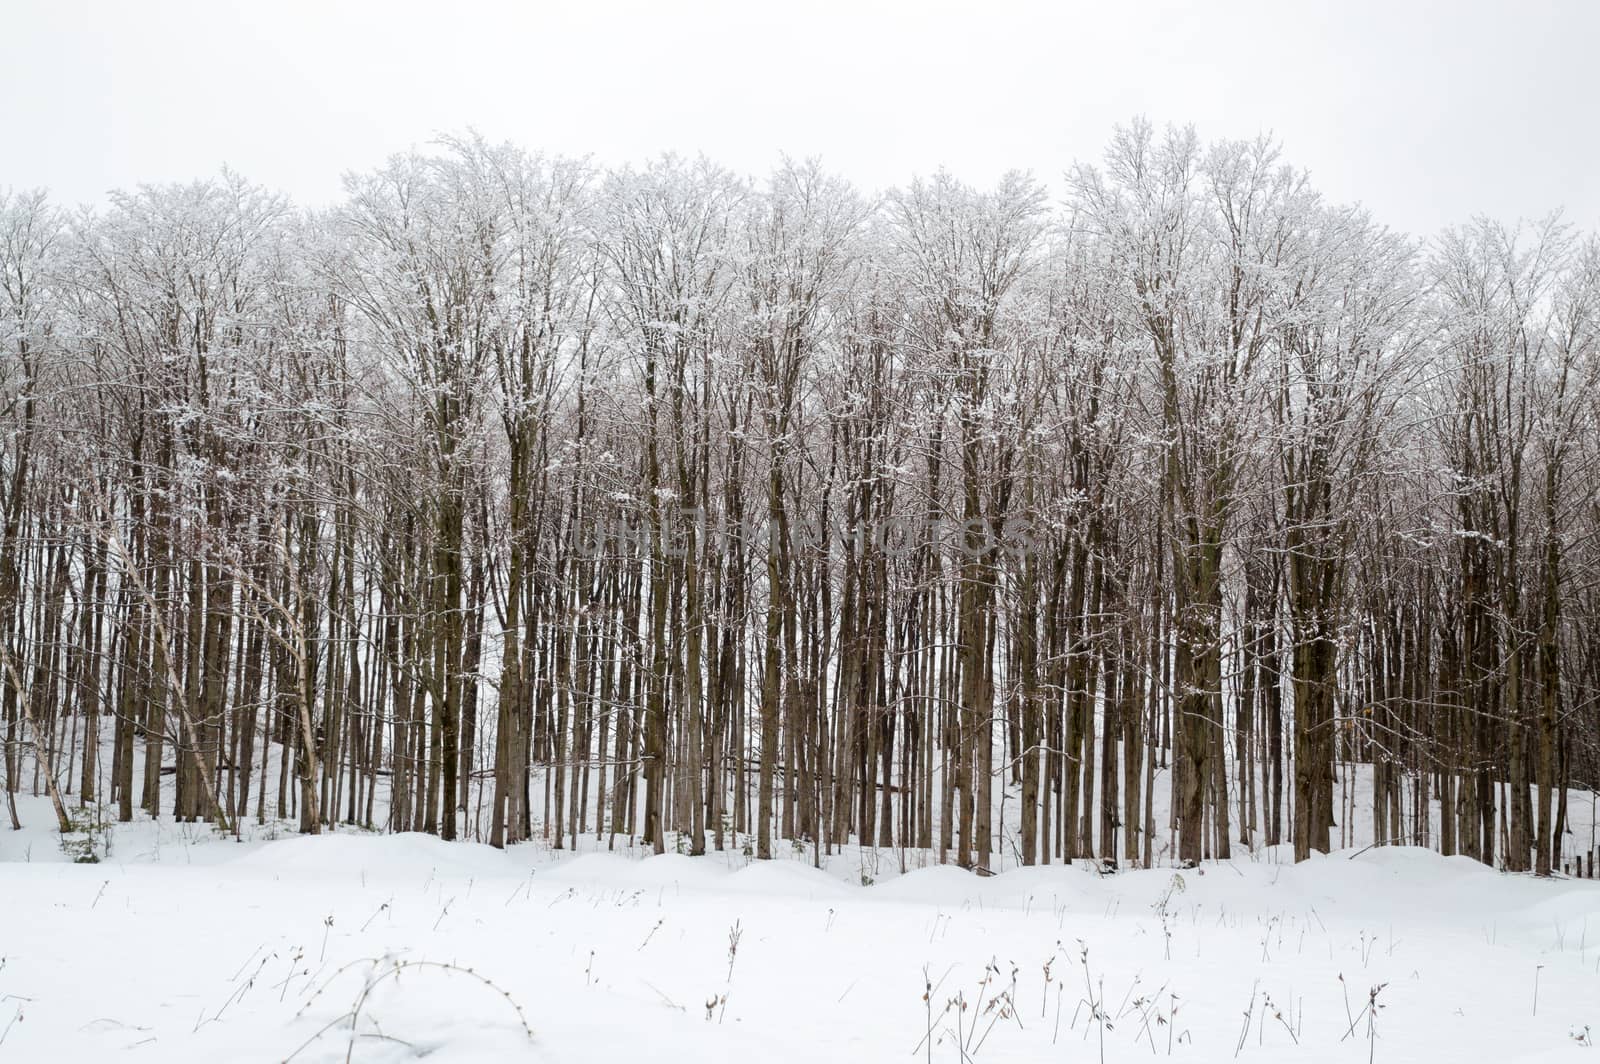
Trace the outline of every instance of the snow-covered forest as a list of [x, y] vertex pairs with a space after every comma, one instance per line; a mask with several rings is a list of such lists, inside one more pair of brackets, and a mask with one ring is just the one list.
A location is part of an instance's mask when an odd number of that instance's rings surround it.
[[52, 792], [65, 831], [77, 806], [105, 802], [110, 820], [161, 814], [230, 831], [287, 817], [308, 833], [351, 826], [490, 842], [638, 839], [656, 851], [871, 845], [983, 870], [1084, 858], [1149, 867], [1289, 844], [1295, 859], [1356, 841], [1407, 843], [1541, 874], [1594, 859], [1568, 797], [1600, 778], [1600, 423], [1600, 241], [1553, 218], [1514, 224], [1482, 219], [1418, 240], [1320, 196], [1271, 141], [1216, 142], [1135, 120], [1067, 178], [1064, 200], [1021, 173], [977, 189], [939, 173], [870, 199], [813, 162], [786, 161], [760, 181], [682, 157], [612, 171], [463, 136], [349, 177], [346, 203], [305, 212], [236, 175], [119, 193], [104, 211], [72, 214], [29, 192], [0, 201], [5, 357], [0, 607], [6, 794]]
[[[0, 853], [1, 872], [0, 1056], [143, 1049], [164, 1059], [404, 1059], [443, 1050], [482, 1060], [558, 1046], [557, 1059], [814, 1059], [1038, 1060], [1071, 1055], [1372, 1059], [1571, 1050], [1600, 1032], [1596, 858], [1600, 746], [1600, 236], [1561, 219], [1476, 219], [1415, 235], [1327, 197], [1274, 139], [1230, 140], [1135, 119], [1057, 181], [1017, 172], [979, 188], [942, 171], [870, 194], [819, 162], [787, 158], [759, 177], [680, 155], [614, 168], [463, 133], [347, 176], [341, 203], [306, 209], [237, 173], [123, 190], [92, 211], [25, 190], [0, 192]], [[114, 946], [115, 1001], [66, 1005], [98, 939], [137, 934], [165, 958], [142, 990], [132, 940]], [[1468, 967], [1514, 967], [1505, 986], [1460, 983]], [[621, 1009], [662, 1029], [609, 1028]], [[43, 960], [74, 934], [76, 960]]]

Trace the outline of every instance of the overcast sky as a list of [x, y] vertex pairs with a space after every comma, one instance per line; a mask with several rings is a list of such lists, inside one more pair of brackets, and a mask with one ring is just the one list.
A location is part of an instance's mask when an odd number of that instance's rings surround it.
[[505, 3], [83, 2], [79, 0], [5, 0], [0, 26], [0, 187], [47, 187], [63, 202], [102, 202], [107, 189], [214, 174], [224, 164], [311, 205], [338, 198], [343, 171], [375, 166], [388, 154], [467, 127], [532, 148], [634, 162], [664, 150], [701, 151], [742, 173], [763, 173], [780, 153], [816, 155], [866, 188], [887, 187], [941, 166], [981, 183], [1012, 167], [1030, 169], [1055, 187], [1073, 159], [1098, 159], [1114, 125], [1142, 112], [1158, 122], [1194, 123], [1204, 138], [1274, 132], [1329, 198], [1364, 201], [1383, 222], [1421, 234], [1481, 212], [1511, 220], [1564, 206], [1572, 221], [1600, 230], [1599, 2], [1269, 2], [1044, 4], [944, 3]]

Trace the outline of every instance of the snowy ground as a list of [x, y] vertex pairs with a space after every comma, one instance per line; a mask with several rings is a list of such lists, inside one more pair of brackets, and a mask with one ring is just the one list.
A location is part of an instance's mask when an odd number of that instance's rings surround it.
[[[22, 800], [28, 831], [0, 836], [0, 1061], [231, 1060], [865, 1061], [1244, 1060], [1589, 1060], [1586, 1030], [1600, 1038], [1600, 881], [1537, 881], [1412, 849], [1349, 851], [1295, 866], [1275, 852], [1183, 872], [1161, 869], [1097, 876], [1084, 865], [1014, 870], [987, 879], [940, 866], [898, 874], [898, 855], [847, 853], [819, 872], [805, 855], [759, 865], [735, 850], [698, 859], [490, 848], [417, 836], [340, 835], [235, 843], [198, 826], [144, 821], [119, 829], [100, 864], [66, 862], [42, 799]], [[1364, 1012], [1377, 986], [1375, 1025]]]

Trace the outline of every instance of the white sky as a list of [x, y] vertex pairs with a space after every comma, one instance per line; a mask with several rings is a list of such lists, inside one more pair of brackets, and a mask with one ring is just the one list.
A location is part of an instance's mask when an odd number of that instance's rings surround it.
[[888, 187], [943, 164], [965, 179], [985, 183], [1009, 167], [1029, 168], [1055, 186], [1072, 159], [1098, 159], [1114, 125], [1142, 112], [1158, 122], [1194, 122], [1205, 139], [1273, 131], [1329, 198], [1364, 201], [1384, 223], [1421, 234], [1481, 212], [1512, 220], [1561, 206], [1584, 228], [1600, 229], [1600, 2], [1546, 0], [1513, 3], [1344, 0], [1181, 3], [814, 3], [810, 0], [734, 3], [422, 3], [0, 0], [0, 187], [46, 187], [65, 202], [100, 202], [109, 188], [213, 175], [224, 163], [307, 204], [333, 202], [344, 170], [373, 167], [389, 154], [471, 126], [493, 139], [610, 162], [643, 159], [662, 150], [701, 151], [742, 173], [762, 174], [781, 152], [816, 155], [866, 188]]

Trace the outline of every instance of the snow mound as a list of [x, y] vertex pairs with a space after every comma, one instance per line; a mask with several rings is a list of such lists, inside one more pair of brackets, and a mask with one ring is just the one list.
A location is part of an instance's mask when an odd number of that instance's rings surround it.
[[285, 877], [305, 877], [339, 879], [425, 877], [458, 878], [501, 876], [515, 873], [505, 854], [486, 845], [464, 842], [446, 842], [425, 833], [405, 833], [391, 836], [335, 834], [289, 838], [251, 847], [230, 862], [231, 867]]
[[623, 888], [695, 887], [708, 885], [726, 877], [727, 871], [709, 860], [677, 854], [656, 855], [640, 860], [609, 854], [593, 853], [558, 863], [538, 875], [544, 881]]
[[720, 885], [723, 890], [772, 895], [787, 895], [810, 898], [828, 898], [852, 895], [856, 891], [829, 874], [809, 866], [786, 862], [758, 862], [728, 875]]

